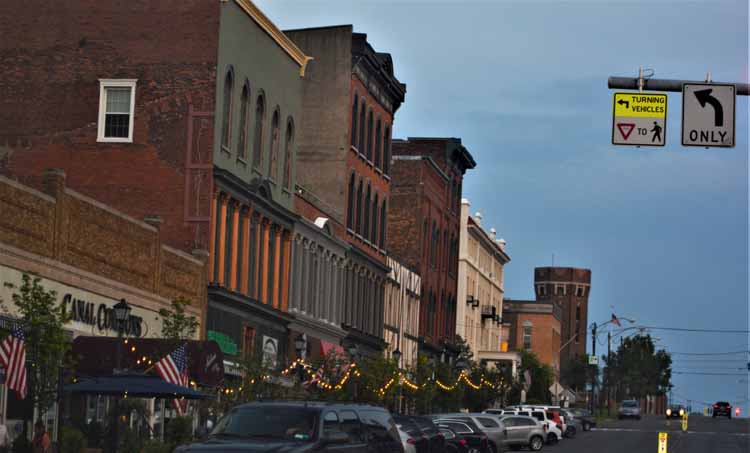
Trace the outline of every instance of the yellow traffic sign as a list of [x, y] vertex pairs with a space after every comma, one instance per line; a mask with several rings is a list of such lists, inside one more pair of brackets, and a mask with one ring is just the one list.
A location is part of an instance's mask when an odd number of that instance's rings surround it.
[[616, 117], [660, 118], [665, 120], [667, 111], [667, 95], [659, 93], [629, 93], [617, 92], [614, 98], [614, 111]]
[[662, 93], [624, 92], [614, 93], [613, 104], [612, 144], [617, 145], [646, 146], [665, 146], [666, 140], [667, 95]]
[[682, 431], [687, 431], [688, 427], [688, 414], [689, 413], [685, 412], [682, 417], [682, 420], [681, 425]]
[[667, 444], [668, 436], [666, 432], [661, 432], [659, 433], [658, 446], [658, 453], [668, 453], [667, 446]]

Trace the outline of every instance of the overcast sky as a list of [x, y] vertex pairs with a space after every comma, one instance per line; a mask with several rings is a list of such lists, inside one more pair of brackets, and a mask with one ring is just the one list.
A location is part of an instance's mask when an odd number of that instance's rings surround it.
[[[737, 146], [733, 149], [684, 148], [680, 144], [681, 94], [669, 93], [666, 148], [653, 149], [611, 146], [611, 91], [607, 87], [608, 75], [636, 75], [639, 65], [654, 69], [658, 78], [704, 79], [708, 70], [716, 81], [748, 83], [748, 0], [676, 1], [392, 1], [312, 1], [258, 0], [258, 5], [282, 29], [353, 23], [356, 32], [365, 32], [376, 51], [392, 53], [397, 78], [407, 84], [406, 101], [395, 116], [394, 136], [459, 136], [479, 164], [466, 175], [463, 195], [483, 217], [483, 226], [496, 228], [507, 243], [512, 260], [506, 269], [506, 298], [533, 298], [533, 267], [554, 264], [593, 269], [589, 321], [604, 322], [614, 313], [636, 319], [639, 325], [748, 330], [748, 97], [737, 97]], [[748, 411], [746, 354], [707, 357], [674, 356], [674, 370], [736, 373], [741, 376], [674, 375], [676, 397], [709, 402], [728, 400]], [[672, 352], [720, 352], [748, 350], [748, 334], [715, 334], [654, 331], [664, 348]], [[607, 351], [604, 340], [596, 351]]]

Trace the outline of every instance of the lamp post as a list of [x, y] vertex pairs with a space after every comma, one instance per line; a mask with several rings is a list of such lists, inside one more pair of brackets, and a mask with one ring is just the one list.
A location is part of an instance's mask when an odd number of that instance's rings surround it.
[[[356, 363], [359, 361], [360, 354], [358, 346], [353, 343], [346, 349], [349, 354], [351, 362]], [[353, 393], [353, 400], [356, 401], [357, 399], [357, 385], [356, 381], [352, 379]]]
[[304, 379], [304, 366], [302, 362], [307, 349], [307, 342], [306, 338], [303, 334], [299, 334], [294, 340], [295, 352], [296, 350], [298, 360], [297, 365], [297, 371], [301, 383]]
[[[122, 339], [125, 332], [126, 323], [130, 316], [131, 308], [125, 299], [121, 299], [113, 308], [116, 325], [117, 334], [116, 359], [115, 369], [113, 370], [113, 374], [118, 374], [123, 372], [122, 367]], [[119, 398], [115, 400], [114, 421], [114, 450], [117, 451], [119, 444]]]
[[402, 387], [400, 376], [400, 371], [401, 369], [400, 362], [402, 355], [401, 351], [397, 347], [391, 354], [396, 363], [397, 369], [398, 374], [399, 372], [399, 391], [397, 396], [397, 400], [394, 408], [398, 414], [401, 412], [400, 405], [401, 407]]

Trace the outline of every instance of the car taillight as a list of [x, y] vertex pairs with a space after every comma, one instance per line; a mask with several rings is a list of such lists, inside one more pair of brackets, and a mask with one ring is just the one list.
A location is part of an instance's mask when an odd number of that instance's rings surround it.
[[437, 437], [442, 438], [444, 438], [445, 437], [443, 433], [439, 433], [438, 432]]
[[410, 439], [407, 439], [407, 444], [414, 445], [416, 445], [417, 442], [412, 438], [408, 438]]
[[458, 440], [458, 444], [464, 447], [468, 444], [467, 443], [466, 439], [462, 439], [464, 438]]
[[544, 432], [547, 432], [548, 431], [548, 427], [547, 424], [543, 424], [543, 428]]

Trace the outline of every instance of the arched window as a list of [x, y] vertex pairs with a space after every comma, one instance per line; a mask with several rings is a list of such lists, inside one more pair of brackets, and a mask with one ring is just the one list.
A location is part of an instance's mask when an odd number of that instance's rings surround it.
[[527, 350], [531, 350], [532, 346], [532, 337], [533, 325], [531, 321], [523, 321], [523, 348]]
[[351, 145], [356, 147], [357, 143], [357, 132], [358, 110], [358, 102], [359, 104], [358, 95], [355, 91], [354, 98], [352, 105], [351, 126]]
[[363, 219], [364, 217], [363, 226], [363, 230], [362, 235], [366, 240], [370, 240], [370, 235], [371, 231], [370, 224], [370, 216], [371, 212], [370, 208], [371, 194], [371, 187], [369, 183], [368, 183], [365, 194], [365, 197], [363, 203]]
[[347, 206], [347, 229], [353, 229], [354, 219], [354, 210], [355, 194], [354, 190], [355, 184], [355, 174], [352, 172], [349, 179], [348, 193]]
[[390, 167], [391, 153], [391, 141], [390, 128], [387, 124], [384, 129], [383, 140], [383, 170], [385, 174], [389, 174]]
[[262, 167], [263, 159], [262, 160], [263, 130], [263, 124], [265, 117], [265, 100], [262, 93], [258, 95], [256, 102], [255, 117], [254, 134], [253, 155], [252, 162], [253, 166], [259, 169]]
[[245, 83], [243, 87], [241, 95], [240, 128], [241, 128], [237, 147], [237, 156], [240, 158], [245, 158], [245, 152], [247, 144], [248, 120], [248, 114], [250, 90], [248, 83]]
[[228, 151], [230, 150], [231, 138], [231, 122], [233, 102], [233, 69], [230, 67], [226, 75], [223, 90], [222, 122], [222, 146]]
[[387, 204], [384, 198], [381, 206], [380, 221], [380, 228], [379, 247], [383, 250], [385, 250], [385, 246], [387, 221]]
[[268, 175], [271, 180], [278, 181], [278, 156], [280, 137], [279, 127], [280, 116], [278, 108], [274, 112], [272, 117], [271, 132], [271, 138], [269, 152], [269, 173]]
[[362, 206], [363, 196], [363, 182], [361, 178], [360, 178], [357, 191], [357, 197], [356, 216], [355, 229], [357, 233], [361, 235], [362, 231], [362, 212], [363, 204]]
[[378, 244], [379, 232], [378, 227], [379, 229], [378, 218], [378, 210], [379, 206], [378, 199], [379, 198], [377, 193], [375, 193], [373, 202], [371, 207], [372, 211], [372, 237], [371, 242], [372, 240], [373, 245], [377, 246]]
[[382, 134], [381, 127], [381, 122], [380, 118], [377, 119], [375, 130], [375, 140], [374, 159], [373, 161], [376, 168], [382, 168], [381, 159]]
[[286, 137], [284, 155], [284, 163], [283, 186], [290, 191], [292, 190], [292, 177], [291, 179], [292, 161], [293, 157], [292, 152], [294, 140], [294, 125], [291, 116], [287, 121]]
[[359, 115], [360, 113], [359, 124], [359, 132], [358, 149], [360, 153], [364, 154], [365, 150], [365, 128], [366, 108], [364, 98], [361, 98], [360, 109]]
[[373, 134], [373, 114], [371, 108], [368, 113], [367, 124], [367, 141], [366, 145], [367, 147], [366, 156], [368, 160], [372, 161], [373, 155], [372, 151], [373, 139], [372, 132]]

